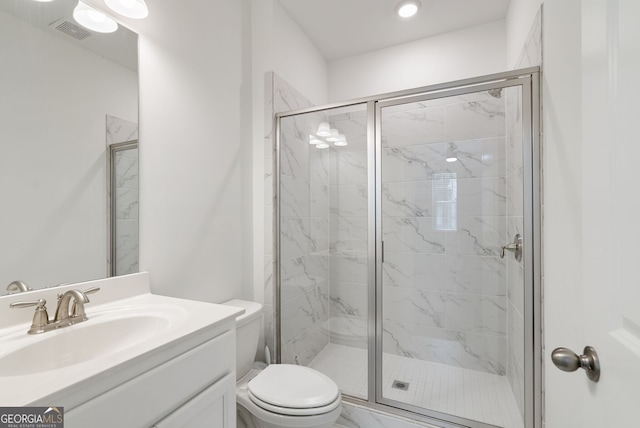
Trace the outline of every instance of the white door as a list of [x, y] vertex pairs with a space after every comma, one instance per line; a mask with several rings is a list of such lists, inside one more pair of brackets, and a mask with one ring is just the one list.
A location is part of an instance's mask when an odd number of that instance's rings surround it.
[[[545, 418], [547, 428], [585, 428], [640, 427], [640, 167], [640, 2], [636, 0], [571, 0], [561, 5], [562, 1], [548, 1], [544, 10], [549, 32], [545, 37], [545, 66], [549, 64], [549, 75], [545, 85], [545, 177], [544, 239], [545, 311]], [[602, 374], [598, 383], [589, 382], [582, 369], [568, 374], [555, 368], [549, 356], [554, 347], [564, 346], [580, 354], [585, 345], [593, 346], [599, 355]], [[553, 46], [554, 41], [565, 48]]]

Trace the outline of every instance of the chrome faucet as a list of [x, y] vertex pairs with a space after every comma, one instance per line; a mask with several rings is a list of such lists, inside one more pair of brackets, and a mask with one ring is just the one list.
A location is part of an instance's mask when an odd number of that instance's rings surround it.
[[[53, 320], [49, 320], [46, 305], [46, 300], [42, 299], [34, 301], [28, 301], [14, 302], [10, 304], [10, 308], [20, 308], [36, 306], [36, 308], [31, 327], [28, 331], [28, 334], [37, 334], [72, 325], [81, 322], [88, 320], [84, 308], [84, 304], [91, 302], [86, 295], [99, 291], [100, 287], [95, 287], [85, 291], [73, 290], [69, 290], [64, 293], [58, 294], [58, 298], [56, 312]], [[73, 305], [70, 304], [73, 299]]]
[[22, 292], [30, 291], [33, 289], [26, 284], [26, 283], [20, 280], [17, 280], [12, 282], [8, 285], [6, 289], [10, 294]]
[[[86, 293], [73, 289], [67, 291], [63, 294], [59, 294], [58, 297], [57, 307], [53, 323], [62, 323], [72, 319], [76, 322], [85, 321], [87, 318], [84, 309], [84, 304], [91, 302], [87, 296]], [[74, 304], [77, 315], [72, 315], [70, 306], [72, 297], [74, 300]]]

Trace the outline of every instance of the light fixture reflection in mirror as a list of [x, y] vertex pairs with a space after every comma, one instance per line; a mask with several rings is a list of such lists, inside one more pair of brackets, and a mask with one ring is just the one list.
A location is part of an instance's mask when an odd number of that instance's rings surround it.
[[110, 33], [115, 32], [118, 28], [118, 24], [102, 12], [92, 7], [81, 1], [79, 1], [73, 12], [73, 17], [75, 21], [87, 29], [101, 33]]
[[112, 10], [117, 13], [125, 17], [135, 19], [142, 19], [148, 17], [148, 8], [144, 0], [105, 0], [106, 5]]

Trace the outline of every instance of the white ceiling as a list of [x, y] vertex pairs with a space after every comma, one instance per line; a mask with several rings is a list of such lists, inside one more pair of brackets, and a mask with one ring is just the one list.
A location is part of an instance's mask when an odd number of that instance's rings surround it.
[[511, 0], [421, 0], [422, 6], [417, 15], [409, 19], [401, 19], [395, 14], [395, 9], [400, 0], [278, 0], [283, 7], [298, 24], [316, 46], [324, 57], [329, 61], [379, 49], [431, 36], [504, 19]]

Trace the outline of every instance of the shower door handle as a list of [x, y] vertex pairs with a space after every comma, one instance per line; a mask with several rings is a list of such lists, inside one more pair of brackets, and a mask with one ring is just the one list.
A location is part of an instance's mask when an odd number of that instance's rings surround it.
[[500, 258], [505, 258], [505, 250], [513, 251], [515, 259], [519, 262], [522, 258], [522, 250], [523, 240], [521, 234], [516, 234], [513, 243], [511, 243], [501, 247]]

